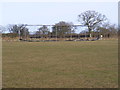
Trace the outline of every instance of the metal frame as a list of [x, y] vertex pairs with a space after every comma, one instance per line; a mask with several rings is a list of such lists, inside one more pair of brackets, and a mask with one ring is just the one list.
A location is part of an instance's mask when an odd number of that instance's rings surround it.
[[[46, 26], [50, 27], [51, 26], [56, 26], [54, 25], [36, 25], [28, 24], [24, 24], [25, 27], [30, 26]], [[58, 41], [57, 35], [58, 37], [57, 33], [58, 35], [57, 31], [57, 27], [54, 29], [56, 29], [55, 38], [56, 36], [56, 41]], [[79, 27], [77, 26], [81, 27], [85, 27], [82, 25], [70, 25], [73, 27]], [[19, 39], [21, 39], [20, 32], [19, 30]], [[62, 26], [63, 28], [64, 26], [65, 25]], [[27, 40], [26, 38], [25, 40]], [[65, 27], [66, 27], [67, 26], [65, 26]], [[70, 37], [71, 39], [71, 36]]]

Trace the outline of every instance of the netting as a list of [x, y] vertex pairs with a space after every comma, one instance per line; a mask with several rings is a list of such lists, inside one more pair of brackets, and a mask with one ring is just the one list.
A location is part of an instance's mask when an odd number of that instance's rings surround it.
[[2, 35], [2, 39], [6, 41], [6, 40], [9, 41], [32, 41], [30, 42], [37, 41], [81, 41], [92, 40], [96, 40], [100, 38], [100, 37], [102, 38], [101, 34], [99, 33], [101, 32], [92, 31], [94, 32], [89, 32], [88, 29], [81, 25], [26, 25], [28, 24], [24, 25], [23, 24], [22, 28], [17, 27], [17, 29], [14, 28], [14, 32], [7, 33], [3, 33]]
[[19, 32], [19, 40], [26, 41], [64, 41], [62, 40], [67, 41], [71, 41], [79, 39], [88, 37], [88, 36], [87, 34], [81, 35], [80, 33], [82, 30], [81, 26], [82, 27], [84, 26], [80, 25], [73, 25], [69, 26], [57, 25], [26, 25], [24, 26], [28, 29], [23, 31], [25, 32]]

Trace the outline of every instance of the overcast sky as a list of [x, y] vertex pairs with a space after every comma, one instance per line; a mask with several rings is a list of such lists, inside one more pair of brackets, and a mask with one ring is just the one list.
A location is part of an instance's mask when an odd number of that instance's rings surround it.
[[79, 24], [78, 20], [77, 22], [78, 17], [77, 16], [81, 13], [88, 10], [94, 10], [100, 13], [105, 15], [112, 24], [117, 24], [118, 22], [118, 3], [116, 2], [3, 2], [5, 3], [1, 3], [1, 13], [0, 11], [2, 21], [1, 23], [0, 21], [1, 25], [14, 24], [54, 24], [59, 22], [60, 21], [73, 22], [75, 24]]

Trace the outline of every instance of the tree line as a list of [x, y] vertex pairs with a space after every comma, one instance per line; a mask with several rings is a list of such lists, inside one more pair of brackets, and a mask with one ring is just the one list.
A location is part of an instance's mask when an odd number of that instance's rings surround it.
[[[79, 34], [83, 35], [87, 34], [87, 36], [92, 37], [99, 37], [100, 33], [101, 34], [105, 37], [112, 37], [117, 36], [118, 30], [116, 26], [117, 25], [112, 25], [107, 22], [107, 19], [105, 15], [102, 15], [102, 14], [95, 11], [94, 11], [89, 10], [84, 12], [79, 15], [78, 16], [78, 21], [82, 26], [87, 27], [87, 30], [81, 31]], [[50, 37], [48, 36], [57, 37], [55, 36], [62, 38], [67, 36], [71, 37], [69, 36], [77, 35], [78, 33], [75, 32], [75, 29], [78, 27], [75, 27], [73, 23], [69, 23], [64, 21], [61, 21], [57, 23], [53, 26], [52, 27], [52, 31], [50, 31], [48, 27], [46, 26], [48, 25], [43, 25], [42, 27], [38, 28], [38, 29], [34, 34], [33, 36], [35, 36], [39, 38], [44, 37]], [[10, 25], [7, 27], [7, 31], [8, 29], [9, 33], [3, 33], [2, 37], [18, 37], [18, 36], [22, 38], [23, 38], [30, 35], [29, 29], [25, 26], [27, 25], [22, 24], [20, 25]], [[4, 30], [3, 28], [0, 29]]]

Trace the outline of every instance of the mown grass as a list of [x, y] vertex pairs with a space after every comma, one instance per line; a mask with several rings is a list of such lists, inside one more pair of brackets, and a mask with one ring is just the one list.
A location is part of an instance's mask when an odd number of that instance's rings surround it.
[[6, 88], [114, 88], [118, 87], [118, 49], [117, 40], [104, 40], [102, 41], [91, 41], [71, 42], [3, 42], [3, 83], [3, 87]]

